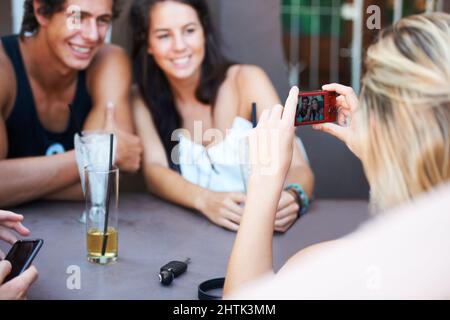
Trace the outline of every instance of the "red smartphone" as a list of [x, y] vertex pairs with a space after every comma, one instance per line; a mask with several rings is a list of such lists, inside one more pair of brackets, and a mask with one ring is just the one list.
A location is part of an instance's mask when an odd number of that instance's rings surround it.
[[295, 121], [295, 126], [309, 125], [328, 122], [336, 122], [337, 118], [337, 112], [336, 99], [337, 95], [335, 92], [323, 91], [311, 91], [309, 92], [300, 92]]
[[34, 259], [41, 248], [44, 241], [41, 239], [37, 239], [35, 240], [20, 240], [15, 243], [5, 258], [7, 260], [11, 263], [12, 269], [10, 273], [3, 282], [5, 283], [11, 280], [19, 275], [28, 269], [31, 265]]

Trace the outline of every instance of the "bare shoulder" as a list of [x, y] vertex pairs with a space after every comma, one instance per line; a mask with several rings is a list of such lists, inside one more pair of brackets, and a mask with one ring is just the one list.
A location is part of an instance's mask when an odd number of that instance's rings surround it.
[[269, 80], [270, 81], [268, 76], [264, 69], [256, 65], [246, 64], [240, 64], [242, 65], [237, 65], [235, 70], [236, 80], [237, 81], [242, 85], [249, 85], [252, 83]]
[[125, 50], [121, 47], [113, 44], [105, 44], [99, 51], [94, 59], [92, 63], [91, 68], [95, 68], [96, 66], [104, 64], [108, 64], [111, 62], [116, 62], [114, 63], [120, 62], [129, 63], [129, 59], [127, 54]]
[[88, 77], [100, 77], [106, 74], [109, 76], [111, 76], [107, 73], [113, 71], [117, 72], [124, 73], [123, 76], [127, 76], [131, 73], [130, 66], [130, 61], [128, 56], [124, 49], [116, 45], [110, 44], [105, 44], [99, 51], [94, 59], [88, 69]]
[[256, 88], [271, 86], [271, 83], [267, 75], [261, 67], [254, 65], [237, 64], [232, 66], [228, 69], [224, 83], [224, 86], [228, 87], [232, 87], [239, 91], [241, 95], [249, 92], [247, 91], [252, 89], [252, 91]]
[[16, 88], [14, 78], [15, 80], [15, 75], [14, 70], [12, 64], [5, 51], [0, 40], [0, 43], [0, 97], [0, 115], [6, 116], [12, 106], [12, 100], [15, 95]]
[[236, 65], [233, 70], [230, 67], [230, 76], [233, 76], [234, 82], [239, 94], [241, 105], [241, 110], [245, 110], [243, 113], [249, 115], [252, 103], [257, 103], [258, 115], [259, 117], [264, 109], [273, 107], [276, 104], [280, 103], [280, 100], [276, 91], [268, 75], [261, 67], [254, 65]]
[[265, 80], [269, 78], [266, 73], [261, 67], [255, 65], [237, 64], [232, 66], [228, 69], [227, 76], [227, 81], [232, 81], [240, 85], [245, 85], [253, 81], [258, 81], [260, 78]]
[[128, 56], [124, 50], [116, 45], [105, 44], [97, 54], [87, 71], [87, 86], [90, 93], [96, 106], [103, 106], [109, 101], [115, 101], [120, 105], [124, 115], [124, 123], [130, 124], [131, 119], [129, 116], [129, 101], [130, 89], [132, 81], [131, 67]]

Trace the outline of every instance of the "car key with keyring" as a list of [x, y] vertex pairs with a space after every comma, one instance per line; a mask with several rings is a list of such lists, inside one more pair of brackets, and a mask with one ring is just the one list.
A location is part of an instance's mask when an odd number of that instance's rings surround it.
[[187, 267], [191, 260], [189, 258], [184, 261], [172, 261], [160, 268], [159, 279], [162, 285], [163, 285], [167, 286], [171, 284], [173, 280], [182, 274], [187, 270]]

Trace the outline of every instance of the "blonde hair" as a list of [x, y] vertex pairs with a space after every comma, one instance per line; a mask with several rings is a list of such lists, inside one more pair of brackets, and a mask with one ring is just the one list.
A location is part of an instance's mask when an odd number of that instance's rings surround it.
[[371, 201], [378, 209], [385, 209], [409, 200], [441, 184], [450, 180], [450, 135], [450, 15], [442, 13], [434, 13], [408, 17], [401, 20], [392, 27], [382, 32], [377, 42], [369, 48], [366, 60], [366, 73], [363, 79], [360, 120], [363, 143], [362, 160], [371, 188]]

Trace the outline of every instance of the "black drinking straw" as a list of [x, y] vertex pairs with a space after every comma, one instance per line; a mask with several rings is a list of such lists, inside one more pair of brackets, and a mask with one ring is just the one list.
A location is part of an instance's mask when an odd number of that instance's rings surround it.
[[254, 129], [257, 125], [257, 106], [255, 102], [253, 102], [252, 105], [252, 113], [251, 118], [253, 127]]
[[112, 173], [111, 172], [113, 168], [113, 148], [114, 136], [112, 133], [110, 136], [110, 144], [109, 165], [109, 169], [107, 187], [107, 197], [106, 202], [105, 219], [103, 237], [102, 252], [102, 256], [104, 256], [106, 251], [107, 244], [108, 238], [107, 232], [108, 230], [109, 210], [109, 206], [111, 194], [111, 183], [109, 173]]
[[81, 130], [81, 126], [79, 122], [78, 123], [78, 118], [77, 118], [73, 108], [73, 105], [71, 104], [68, 105], [70, 111], [72, 120], [74, 125], [77, 132], [80, 137], [83, 137], [83, 135]]

